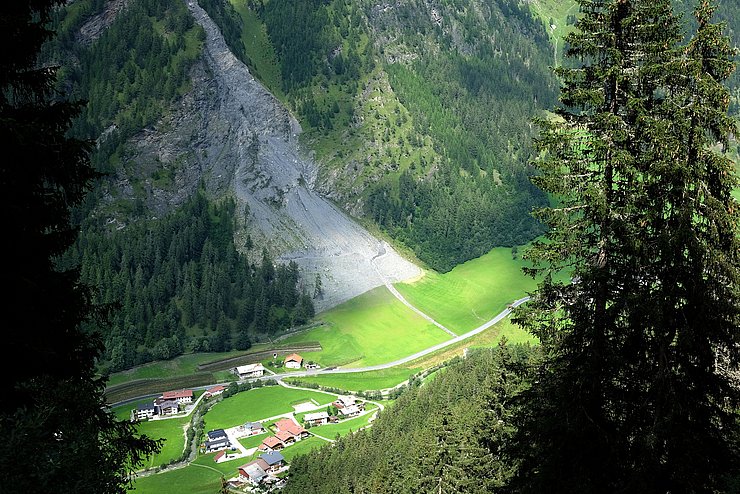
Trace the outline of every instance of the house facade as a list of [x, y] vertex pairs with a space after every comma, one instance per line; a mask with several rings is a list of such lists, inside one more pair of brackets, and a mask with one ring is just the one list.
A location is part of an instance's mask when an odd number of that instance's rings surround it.
[[284, 361], [285, 368], [300, 369], [303, 363], [303, 358], [299, 355], [294, 353], [287, 356]]
[[162, 416], [173, 415], [179, 413], [179, 404], [175, 401], [164, 400], [155, 401], [155, 413]]
[[235, 370], [236, 374], [242, 379], [247, 378], [254, 378], [263, 376], [265, 372], [264, 366], [260, 362], [255, 364], [250, 364], [236, 367]]
[[312, 426], [317, 426], [322, 425], [328, 423], [329, 419], [329, 414], [325, 411], [320, 411], [322, 412], [308, 413], [306, 414], [303, 419], [305, 423], [309, 424]]
[[222, 385], [218, 385], [213, 387], [206, 390], [204, 394], [206, 397], [210, 397], [217, 396], [221, 394], [225, 391], [226, 387]]
[[189, 389], [182, 389], [184, 390], [170, 391], [166, 392], [161, 396], [162, 400], [169, 401], [174, 401], [180, 404], [185, 404], [193, 402], [193, 391]]
[[238, 468], [239, 475], [239, 479], [246, 482], [247, 481], [255, 485], [259, 485], [267, 475], [266, 469], [269, 469], [269, 465], [262, 459], [257, 459]]
[[149, 402], [140, 405], [132, 411], [132, 421], [141, 421], [150, 419], [154, 416], [156, 412], [156, 408], [153, 402]]
[[228, 437], [223, 429], [218, 429], [207, 432], [207, 439], [205, 442], [205, 449], [208, 453], [225, 449], [231, 447], [230, 441]]
[[264, 432], [265, 430], [263, 426], [260, 422], [246, 422], [243, 427], [245, 431], [248, 435], [256, 435]]
[[263, 460], [268, 466], [264, 469], [268, 473], [274, 473], [281, 469], [285, 464], [285, 459], [283, 455], [277, 451], [271, 451], [260, 455], [259, 458]]
[[284, 448], [286, 446], [275, 436], [270, 436], [265, 438], [262, 442], [258, 448], [261, 451], [278, 451]]

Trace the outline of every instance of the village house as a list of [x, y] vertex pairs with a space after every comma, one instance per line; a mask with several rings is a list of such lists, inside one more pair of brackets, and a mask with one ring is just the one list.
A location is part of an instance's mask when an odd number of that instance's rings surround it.
[[329, 414], [325, 411], [320, 411], [322, 412], [308, 413], [306, 414], [303, 419], [305, 423], [309, 424], [312, 426], [317, 426], [322, 425], [328, 423], [329, 419]]
[[258, 450], [263, 451], [277, 451], [284, 448], [285, 446], [277, 437], [273, 436], [268, 436], [270, 437], [265, 438], [262, 442], [258, 448]]
[[240, 480], [252, 482], [255, 485], [259, 485], [267, 475], [266, 470], [269, 469], [269, 465], [261, 458], [239, 467], [238, 471]]
[[275, 433], [275, 437], [286, 447], [291, 444], [293, 444], [297, 440], [295, 436], [287, 431], [279, 431]]
[[140, 421], [147, 420], [153, 417], [156, 412], [156, 408], [153, 402], [149, 402], [142, 404], [138, 405], [135, 409], [132, 410], [132, 421]]
[[294, 353], [287, 356], [284, 361], [285, 368], [299, 369], [302, 367], [303, 359], [300, 355]]
[[226, 387], [222, 385], [217, 385], [206, 390], [204, 394], [206, 398], [208, 398], [222, 394], [224, 390], [225, 392]]
[[205, 448], [207, 453], [229, 448], [231, 445], [229, 439], [227, 435], [223, 429], [218, 429], [207, 432], [207, 439], [205, 442]]
[[193, 399], [193, 391], [189, 389], [182, 389], [184, 390], [170, 391], [166, 392], [161, 396], [162, 400], [167, 401], [174, 401], [180, 404], [184, 404], [191, 403]]
[[248, 422], [243, 425], [245, 432], [249, 435], [256, 435], [264, 432], [265, 430], [263, 426], [260, 422]]
[[242, 379], [249, 378], [253, 378], [260, 377], [264, 375], [265, 370], [264, 366], [260, 362], [255, 364], [250, 364], [236, 367], [235, 370], [236, 374]]
[[179, 411], [179, 406], [176, 401], [164, 400], [155, 400], [155, 413], [162, 416], [177, 414]]
[[268, 473], [275, 473], [283, 467], [285, 463], [285, 459], [283, 455], [279, 452], [275, 451], [270, 451], [272, 452], [267, 452], [260, 455], [260, 459], [266, 462], [268, 468], [264, 470]]
[[[289, 434], [297, 441], [309, 436], [309, 433], [303, 427], [299, 425], [294, 421], [290, 419], [285, 418], [280, 420], [275, 423], [275, 426], [279, 433], [281, 432], [285, 432]], [[275, 435], [279, 437], [278, 434]]]

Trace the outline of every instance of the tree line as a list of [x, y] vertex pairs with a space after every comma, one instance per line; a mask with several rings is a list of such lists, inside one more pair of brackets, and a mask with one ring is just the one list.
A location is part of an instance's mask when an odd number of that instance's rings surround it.
[[314, 314], [312, 298], [298, 289], [298, 269], [295, 263], [275, 266], [269, 255], [263, 250], [259, 264], [251, 264], [236, 249], [233, 238], [234, 203], [231, 199], [212, 204], [201, 190], [181, 207], [157, 221], [140, 221], [114, 232], [86, 229], [64, 258], [65, 265], [80, 265], [80, 280], [96, 288], [92, 299], [96, 304], [112, 307], [111, 324], [104, 332], [106, 368], [113, 372], [154, 360], [169, 359], [186, 352], [244, 350], [251, 346], [251, 341], [263, 335], [275, 334], [289, 327], [306, 323]]

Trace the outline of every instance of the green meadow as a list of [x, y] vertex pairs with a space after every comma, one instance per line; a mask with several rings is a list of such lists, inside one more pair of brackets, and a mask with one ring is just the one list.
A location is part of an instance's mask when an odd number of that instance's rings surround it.
[[178, 418], [148, 421], [139, 423], [138, 428], [138, 433], [157, 439], [164, 439], [161, 452], [151, 457], [143, 467], [150, 468], [167, 464], [181, 456], [185, 447], [185, 427], [190, 423], [190, 417]]
[[314, 401], [320, 405], [324, 405], [333, 402], [334, 396], [312, 391], [286, 388], [281, 386], [267, 386], [242, 392], [223, 400], [212, 407], [204, 417], [206, 431], [216, 429], [233, 427], [249, 421], [256, 421], [282, 414], [294, 412], [293, 405], [304, 402]]
[[521, 271], [527, 263], [520, 258], [525, 247], [520, 247], [514, 260], [511, 248], [497, 248], [485, 255], [457, 266], [448, 273], [442, 274], [428, 270], [420, 280], [409, 283], [398, 283], [394, 286], [410, 303], [456, 333], [462, 334], [476, 328], [505, 309], [508, 304], [524, 296], [536, 288], [536, 282]]
[[194, 465], [163, 473], [150, 475], [136, 479], [131, 492], [138, 494], [213, 494], [218, 492], [221, 486], [222, 472], [212, 467]]
[[285, 379], [286, 382], [295, 384], [306, 383], [357, 392], [362, 391], [389, 389], [407, 381], [410, 376], [457, 356], [462, 356], [466, 348], [491, 347], [498, 344], [503, 336], [509, 344], [536, 344], [537, 340], [530, 334], [511, 322], [510, 318], [506, 318], [490, 328], [472, 337], [400, 366], [381, 370], [347, 374], [329, 374], [324, 376], [292, 378]]
[[381, 286], [352, 299], [326, 312], [319, 314], [317, 319], [323, 321], [324, 325], [287, 338], [280, 343], [295, 343], [309, 341], [320, 341], [323, 351], [301, 354], [305, 359], [317, 361], [324, 367], [333, 366], [360, 367], [390, 362], [437, 344], [450, 338], [448, 334], [430, 323], [397, 300], [386, 288]]
[[372, 412], [352, 419], [342, 421], [335, 424], [328, 424], [311, 428], [309, 432], [331, 440], [335, 439], [337, 435], [343, 436], [351, 432], [354, 432], [368, 425], [371, 417], [376, 413]]
[[340, 389], [354, 392], [385, 389], [393, 387], [409, 379], [410, 376], [418, 372], [423, 369], [417, 367], [398, 366], [392, 368], [373, 371], [344, 374], [328, 374], [324, 376], [292, 378], [285, 379], [286, 382], [295, 384], [304, 382], [305, 383], [317, 384], [321, 386]]

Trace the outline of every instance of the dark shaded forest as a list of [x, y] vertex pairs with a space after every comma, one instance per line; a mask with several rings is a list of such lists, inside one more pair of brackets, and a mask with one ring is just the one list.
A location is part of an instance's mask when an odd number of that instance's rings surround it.
[[248, 350], [255, 335], [274, 334], [289, 327], [306, 323], [315, 313], [310, 296], [298, 291], [298, 270], [295, 264], [274, 266], [272, 259], [263, 251], [260, 265], [252, 265], [236, 250], [233, 239], [234, 202], [228, 200], [219, 204], [210, 203], [202, 193], [198, 193], [181, 208], [156, 222], [137, 222], [120, 231], [108, 233], [87, 229], [64, 259], [70, 264], [81, 263], [81, 281], [96, 288], [93, 299], [95, 303], [112, 308], [112, 324], [105, 333], [106, 357], [111, 372], [154, 360], [166, 360], [186, 352]]

